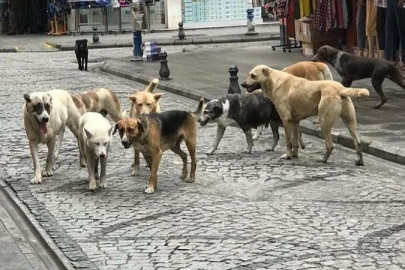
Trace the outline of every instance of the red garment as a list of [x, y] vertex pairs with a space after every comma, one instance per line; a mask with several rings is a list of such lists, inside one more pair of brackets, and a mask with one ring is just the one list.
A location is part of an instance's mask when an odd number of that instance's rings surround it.
[[338, 24], [337, 24], [339, 28], [344, 28], [343, 15], [343, 7], [342, 2], [341, 0], [337, 0], [336, 3], [337, 4]]
[[315, 11], [314, 24], [314, 28], [319, 31], [326, 31], [326, 25], [328, 10], [328, 0], [317, 0], [316, 10]]

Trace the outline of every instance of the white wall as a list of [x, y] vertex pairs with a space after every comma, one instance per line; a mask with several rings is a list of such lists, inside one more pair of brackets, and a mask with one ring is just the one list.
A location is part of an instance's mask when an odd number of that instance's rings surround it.
[[182, 19], [182, 0], [166, 0], [165, 3], [166, 24], [166, 28], [169, 29], [178, 29], [178, 24]]

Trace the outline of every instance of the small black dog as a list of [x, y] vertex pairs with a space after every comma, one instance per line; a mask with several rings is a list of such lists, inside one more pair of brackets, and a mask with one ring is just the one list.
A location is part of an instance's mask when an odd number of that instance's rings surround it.
[[78, 62], [78, 66], [79, 70], [83, 70], [87, 71], [88, 58], [88, 54], [87, 39], [83, 39], [81, 40], [76, 40], [75, 43], [75, 50], [76, 58]]

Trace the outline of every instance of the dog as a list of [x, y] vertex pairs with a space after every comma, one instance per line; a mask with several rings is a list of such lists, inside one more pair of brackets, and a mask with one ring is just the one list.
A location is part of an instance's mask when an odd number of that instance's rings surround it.
[[[152, 93], [155, 89], [159, 83], [159, 79], [155, 78], [150, 83], [143, 91], [138, 91], [128, 97], [131, 100], [130, 117], [137, 117], [143, 114], [155, 113], [159, 113], [161, 112], [159, 100], [163, 94], [161, 93]], [[132, 174], [133, 176], [137, 175], [140, 168], [139, 151], [134, 148], [134, 162], [133, 164], [134, 168]]]
[[[217, 123], [217, 133], [215, 141], [211, 148], [206, 154], [211, 156], [217, 148], [222, 138], [227, 127], [237, 127], [242, 129], [245, 134], [247, 142], [247, 148], [242, 151], [245, 153], [251, 153], [253, 145], [252, 128], [256, 128], [265, 124], [270, 124], [273, 135], [273, 145], [265, 151], [274, 151], [279, 139], [279, 135], [278, 128], [281, 124], [281, 120], [272, 102], [265, 96], [263, 92], [256, 92], [243, 95], [239, 94], [228, 94], [221, 98], [212, 100], [205, 105], [202, 113], [199, 118], [200, 125], [203, 126], [210, 122]], [[305, 146], [301, 140], [303, 149]]]
[[[106, 173], [107, 159], [110, 146], [111, 136], [114, 127], [109, 124], [108, 120], [98, 113], [92, 112], [87, 112], [80, 117], [79, 128], [79, 146], [87, 165], [89, 176], [89, 190], [95, 190], [97, 187], [97, 177], [100, 181], [98, 185], [102, 188], [107, 188]], [[99, 161], [101, 166], [101, 173], [99, 178], [98, 174], [98, 165]]]
[[[34, 176], [30, 182], [33, 183], [42, 183], [42, 177], [53, 176], [53, 164], [58, 157], [66, 125], [70, 129], [78, 140], [78, 131], [80, 115], [71, 97], [67, 91], [61, 90], [52, 90], [47, 92], [37, 92], [29, 94], [24, 94], [25, 103], [23, 107], [24, 127], [29, 141], [29, 145], [34, 167]], [[38, 144], [47, 144], [48, 151], [45, 170], [41, 174], [41, 169], [39, 160], [38, 149]]]
[[[312, 81], [323, 80], [333, 80], [333, 76], [328, 66], [321, 62], [304, 61], [288, 66], [280, 71], [286, 72], [293, 75], [298, 77], [305, 78]], [[260, 125], [257, 129], [255, 135], [253, 136], [253, 140], [257, 140], [263, 131], [264, 125]], [[261, 91], [261, 89], [257, 89], [255, 87], [246, 90], [249, 92], [256, 91]]]
[[382, 90], [382, 84], [386, 77], [387, 78], [395, 83], [399, 86], [405, 89], [405, 85], [404, 78], [395, 65], [384, 59], [371, 58], [353, 55], [349, 53], [341, 51], [330, 46], [325, 45], [319, 48], [316, 55], [313, 58], [314, 61], [325, 61], [331, 64], [336, 70], [342, 78], [342, 85], [346, 87], [350, 87], [353, 81], [367, 78], [371, 78], [372, 84], [374, 88], [380, 97], [381, 102], [374, 106], [373, 108], [378, 109], [388, 101]]
[[75, 43], [75, 51], [76, 57], [78, 64], [78, 69], [82, 71], [83, 70], [87, 71], [88, 58], [88, 54], [87, 39], [82, 39], [80, 40], [76, 40]]
[[75, 104], [78, 109], [80, 114], [82, 115], [87, 112], [99, 112], [105, 117], [109, 114], [113, 120], [117, 123], [122, 117], [121, 106], [119, 101], [115, 93], [111, 90], [103, 88], [98, 88], [88, 91], [86, 91], [80, 94], [73, 94], [71, 95]]
[[250, 70], [248, 78], [241, 84], [246, 88], [258, 84], [263, 91], [270, 99], [274, 104], [279, 114], [284, 126], [286, 139], [287, 151], [282, 157], [288, 159], [292, 157], [298, 157], [298, 149], [299, 121], [308, 117], [318, 115], [322, 132], [324, 136], [326, 144], [326, 151], [322, 161], [326, 163], [333, 149], [331, 133], [332, 126], [335, 120], [340, 117], [348, 129], [354, 141], [357, 155], [356, 165], [364, 165], [361, 143], [356, 130], [356, 119], [355, 110], [351, 98], [364, 98], [369, 96], [369, 90], [362, 88], [346, 88], [337, 82], [331, 81], [312, 81], [294, 76], [285, 72], [272, 69], [265, 65], [259, 65]]
[[[202, 98], [195, 113], [177, 110], [173, 110], [160, 113], [153, 113], [146, 115], [142, 115], [137, 118], [124, 118], [116, 124], [113, 134], [118, 130], [121, 140], [121, 142], [125, 149], [132, 147], [142, 153], [150, 169], [149, 183], [144, 193], [150, 194], [156, 189], [157, 181], [157, 173], [162, 153], [169, 149], [181, 157], [183, 164], [181, 178], [187, 182], [191, 183], [195, 181], [196, 161], [196, 146], [197, 132], [195, 123], [202, 111], [203, 103]], [[189, 152], [191, 160], [191, 167], [189, 176], [187, 179], [187, 154], [181, 150], [180, 145], [183, 140]]]

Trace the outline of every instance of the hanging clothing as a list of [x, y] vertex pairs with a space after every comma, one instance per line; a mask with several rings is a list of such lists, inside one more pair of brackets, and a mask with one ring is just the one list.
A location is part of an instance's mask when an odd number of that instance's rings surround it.
[[366, 0], [366, 36], [371, 37], [375, 37], [377, 34], [376, 28], [377, 26], [377, 7], [374, 5], [373, 0]]
[[309, 16], [307, 15], [311, 14], [311, 9], [310, 0], [299, 0], [300, 10], [300, 14], [301, 18], [304, 17]]
[[315, 15], [314, 22], [314, 26], [315, 30], [320, 31], [326, 31], [326, 25], [328, 9], [328, 1], [326, 0], [317, 0]]
[[343, 21], [343, 28], [347, 28], [349, 20], [349, 14], [348, 10], [349, 11], [348, 7], [347, 2], [346, 0], [342, 0], [342, 5]]
[[358, 6], [356, 19], [357, 37], [357, 46], [358, 46], [360, 50], [364, 50], [366, 46], [366, 40], [367, 42], [365, 29], [366, 11], [366, 7], [365, 3], [361, 0], [358, 0]]

